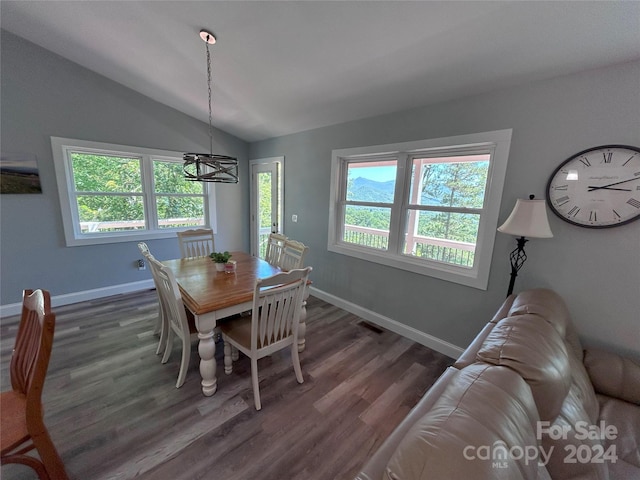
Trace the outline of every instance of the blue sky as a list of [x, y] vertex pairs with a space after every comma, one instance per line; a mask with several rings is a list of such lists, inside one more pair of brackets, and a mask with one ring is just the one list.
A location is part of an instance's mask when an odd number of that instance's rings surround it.
[[349, 179], [354, 179], [360, 177], [380, 182], [395, 180], [396, 176], [396, 167], [392, 166], [381, 166], [375, 167], [354, 168], [349, 170]]

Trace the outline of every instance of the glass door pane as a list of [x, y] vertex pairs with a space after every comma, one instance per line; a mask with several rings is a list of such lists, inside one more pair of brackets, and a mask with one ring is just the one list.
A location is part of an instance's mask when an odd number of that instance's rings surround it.
[[251, 250], [252, 254], [261, 258], [265, 256], [268, 237], [270, 233], [281, 233], [281, 212], [282, 186], [283, 182], [281, 172], [282, 156], [275, 159], [257, 160], [252, 162], [251, 167], [252, 180], [251, 193]]

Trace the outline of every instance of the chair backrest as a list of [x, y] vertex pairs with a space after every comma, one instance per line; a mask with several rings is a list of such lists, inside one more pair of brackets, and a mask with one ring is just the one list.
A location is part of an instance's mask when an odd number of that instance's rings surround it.
[[159, 304], [161, 319], [170, 316], [169, 308], [166, 302], [166, 297], [162, 293], [162, 287], [158, 273], [159, 267], [163, 265], [147, 250], [147, 254], [143, 252], [143, 248], [140, 248], [141, 244], [145, 246], [144, 242], [138, 243], [138, 245], [149, 266], [149, 267], [159, 300]]
[[294, 240], [289, 239], [285, 241], [283, 250], [277, 265], [279, 267], [284, 271], [290, 271], [290, 270], [303, 268], [304, 264], [304, 259], [309, 249], [309, 248], [302, 243]]
[[207, 256], [211, 253], [215, 251], [214, 236], [212, 229], [204, 228], [206, 229], [200, 229], [188, 230], [177, 233], [179, 241], [182, 258], [187, 258]]
[[268, 238], [267, 248], [266, 249], [265, 260], [272, 265], [278, 266], [282, 252], [284, 248], [285, 241], [287, 240], [287, 237], [281, 234], [275, 233], [271, 233]]
[[311, 267], [303, 268], [284, 273], [280, 273], [270, 277], [256, 280], [254, 294], [252, 314], [251, 345], [252, 351], [267, 349], [278, 350], [279, 344], [297, 342], [298, 324], [304, 298], [304, 292]]
[[146, 243], [144, 242], [139, 242], [138, 245], [139, 250], [144, 257], [146, 257], [151, 254], [149, 249]]
[[22, 312], [14, 349], [10, 364], [10, 373], [12, 389], [27, 395], [27, 410], [37, 414], [32, 417], [42, 420], [42, 413], [41, 396], [51, 354], [55, 325], [55, 315], [51, 310], [50, 295], [48, 291], [40, 290], [24, 290]]
[[175, 332], [188, 338], [190, 333], [187, 316], [178, 285], [172, 270], [151, 256], [149, 261], [156, 273], [157, 279], [157, 289], [164, 309], [169, 321], [170, 326]]
[[[151, 258], [156, 259], [150, 252], [145, 242], [138, 243], [138, 247], [141, 253], [146, 260], [149, 265], [152, 277], [157, 290], [158, 288], [156, 276], [156, 271], [151, 262]], [[160, 263], [157, 260], [156, 263]]]

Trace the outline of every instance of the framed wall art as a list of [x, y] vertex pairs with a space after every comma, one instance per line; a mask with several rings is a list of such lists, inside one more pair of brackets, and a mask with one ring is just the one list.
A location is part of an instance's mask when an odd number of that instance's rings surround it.
[[0, 156], [0, 193], [5, 194], [19, 194], [42, 193], [42, 191], [36, 157], [34, 154], [24, 153], [2, 153]]

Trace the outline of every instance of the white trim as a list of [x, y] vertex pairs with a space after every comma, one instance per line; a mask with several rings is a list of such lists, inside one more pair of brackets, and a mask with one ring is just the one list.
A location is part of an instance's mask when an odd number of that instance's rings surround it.
[[[384, 316], [370, 310], [318, 289], [314, 287], [310, 287], [311, 294], [318, 298], [334, 305], [373, 323], [418, 343], [455, 359], [461, 355], [464, 349], [455, 345]], [[126, 293], [130, 293], [154, 288], [152, 279], [140, 281], [55, 296], [51, 298], [52, 307], [62, 306]], [[0, 305], [0, 317], [3, 318], [20, 314], [22, 302], [12, 304]]]
[[[72, 246], [127, 242], [174, 237], [176, 232], [185, 228], [158, 228], [153, 179], [153, 161], [173, 162], [181, 163], [183, 154], [179, 152], [66, 138], [50, 137], [65, 237], [66, 245]], [[146, 230], [127, 231], [93, 234], [80, 232], [77, 204], [75, 200], [74, 186], [70, 164], [70, 152], [85, 151], [89, 153], [99, 152], [109, 155], [132, 157], [139, 159], [142, 189], [138, 195], [143, 199], [148, 225]], [[203, 198], [205, 227], [212, 228], [216, 233], [215, 185], [204, 183]]]
[[249, 160], [250, 181], [250, 231], [251, 239], [250, 243], [252, 255], [259, 256], [258, 247], [258, 240], [259, 236], [257, 231], [256, 210], [257, 198], [256, 183], [254, 167], [263, 165], [274, 166], [278, 174], [276, 181], [280, 194], [279, 201], [277, 207], [278, 211], [277, 213], [280, 223], [277, 227], [278, 233], [284, 234], [284, 225], [285, 221], [284, 212], [285, 184], [284, 180], [285, 156], [276, 156], [274, 157], [268, 157]]
[[391, 331], [450, 357], [456, 359], [463, 353], [464, 349], [441, 339], [428, 334], [355, 304], [334, 295], [327, 293], [312, 286], [309, 291], [313, 296], [332, 304], [379, 326]]
[[[484, 290], [487, 289], [499, 212], [509, 153], [512, 129], [506, 129], [486, 132], [392, 144], [369, 146], [332, 150], [328, 236], [328, 251], [362, 259]], [[400, 234], [404, 229], [402, 217], [407, 210], [407, 190], [411, 171], [410, 160], [417, 155], [431, 156], [436, 155], [480, 151], [491, 154], [484, 201], [480, 214], [480, 222], [477, 238], [474, 267], [470, 268], [417, 258], [401, 253]], [[344, 196], [345, 161], [350, 160], [366, 159], [370, 157], [381, 158], [394, 154], [397, 158], [396, 191], [391, 213], [391, 221], [396, 223], [390, 225], [389, 248], [383, 251], [342, 242], [343, 216], [340, 205]]]
[[[68, 305], [80, 302], [93, 300], [106, 297], [125, 293], [129, 293], [154, 288], [154, 284], [152, 279], [111, 286], [54, 296], [50, 299], [52, 307]], [[14, 304], [0, 305], [0, 317], [4, 318], [10, 316], [21, 314], [22, 301]]]

